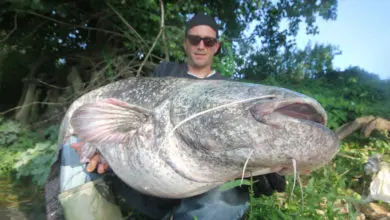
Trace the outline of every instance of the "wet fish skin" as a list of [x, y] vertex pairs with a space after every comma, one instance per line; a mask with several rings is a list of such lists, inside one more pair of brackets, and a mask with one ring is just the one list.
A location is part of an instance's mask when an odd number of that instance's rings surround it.
[[[90, 152], [91, 148], [99, 151], [116, 174], [126, 183], [141, 192], [164, 198], [184, 198], [203, 193], [230, 180], [241, 177], [245, 163], [248, 159], [245, 176], [258, 175], [274, 172], [279, 172], [287, 175], [292, 173], [292, 159], [296, 159], [299, 172], [311, 171], [329, 162], [338, 151], [339, 145], [336, 135], [325, 126], [327, 118], [325, 111], [317, 101], [304, 95], [283, 88], [223, 80], [200, 80], [168, 77], [164, 78], [130, 78], [113, 83], [90, 92], [81, 97], [72, 104], [64, 118], [60, 131], [59, 144], [63, 144], [66, 138], [72, 135], [76, 135], [87, 143], [83, 152]], [[175, 126], [192, 116], [213, 108], [219, 108], [198, 116], [182, 124], [174, 131]], [[82, 155], [84, 162], [89, 158]], [[217, 107], [234, 103], [222, 108]], [[252, 101], [241, 102], [248, 99]]]

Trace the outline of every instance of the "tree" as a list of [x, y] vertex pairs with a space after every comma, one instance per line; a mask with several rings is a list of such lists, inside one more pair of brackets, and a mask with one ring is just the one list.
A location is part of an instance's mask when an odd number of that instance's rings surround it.
[[[23, 122], [28, 123], [37, 119], [40, 113], [57, 110], [59, 115], [70, 102], [83, 93], [112, 81], [125, 77], [139, 75], [148, 75], [156, 64], [162, 60], [174, 60], [179, 61], [184, 59], [184, 53], [182, 49], [183, 30], [187, 18], [197, 12], [207, 12], [217, 18], [222, 30], [224, 45], [221, 56], [229, 55], [229, 59], [219, 58], [216, 66], [221, 69], [227, 64], [230, 70], [225, 73], [231, 75], [235, 62], [232, 57], [239, 63], [238, 50], [235, 42], [243, 42], [253, 48], [255, 37], [260, 35], [263, 43], [262, 49], [270, 59], [278, 60], [275, 52], [281, 48], [289, 48], [294, 46], [294, 38], [298, 31], [299, 23], [305, 21], [308, 25], [308, 33], [316, 33], [315, 18], [319, 16], [325, 19], [336, 19], [337, 1], [294, 1], [290, 0], [270, 1], [252, 1], [223, 0], [211, 1], [205, 0], [192, 2], [184, 1], [137, 1], [133, 0], [123, 1], [108, 0], [103, 1], [31, 1], [8, 0], [0, 4], [0, 36], [2, 56], [0, 91], [1, 96], [12, 93], [16, 95], [8, 98], [7, 104], [1, 107], [3, 111], [12, 106], [19, 105], [15, 113], [16, 118]], [[248, 38], [243, 35], [252, 21], [257, 25]], [[266, 66], [254, 71], [269, 72], [271, 67], [269, 61], [263, 60]], [[288, 30], [278, 30], [282, 19], [288, 23]], [[240, 53], [241, 57], [247, 57], [251, 49], [245, 53]], [[287, 41], [288, 36], [293, 40]], [[23, 78], [23, 85], [19, 84]]]
[[330, 45], [326, 45], [316, 44], [312, 47], [310, 41], [303, 51], [296, 48], [287, 50], [283, 53], [279, 53], [272, 57], [264, 51], [259, 51], [251, 55], [248, 60], [243, 66], [242, 73], [246, 79], [253, 80], [263, 80], [269, 77], [284, 77], [293, 80], [312, 79], [324, 77], [333, 70], [333, 60], [336, 55], [339, 54], [337, 47]]

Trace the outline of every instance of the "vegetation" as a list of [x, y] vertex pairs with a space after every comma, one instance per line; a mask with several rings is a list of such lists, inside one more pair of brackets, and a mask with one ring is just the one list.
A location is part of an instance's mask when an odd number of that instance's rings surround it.
[[18, 180], [24, 180], [25, 177], [31, 177], [32, 183], [38, 186], [42, 187], [48, 174], [49, 168], [54, 158], [57, 147], [56, 140], [58, 136], [58, 129], [55, 127], [49, 127], [45, 130], [41, 132], [33, 132], [25, 128], [15, 121], [2, 119], [0, 123], [0, 135], [1, 133], [0, 142], [0, 161], [3, 161], [0, 165], [0, 176], [5, 176], [11, 173]]
[[[285, 87], [314, 97], [323, 105], [329, 115], [328, 126], [333, 130], [360, 117], [372, 115], [390, 120], [390, 80], [380, 80], [377, 76], [358, 67], [351, 67], [343, 71], [334, 69], [332, 61], [340, 52], [336, 45], [309, 44], [302, 51], [296, 47], [295, 40], [300, 24], [307, 24], [307, 33], [315, 35], [319, 31], [315, 24], [316, 19], [336, 20], [337, 16], [337, 1], [249, 0], [243, 1], [227, 0], [207, 1], [174, 1], [164, 0], [154, 1], [116, 0], [96, 1], [29, 1], [7, 0], [0, 3], [0, 113], [0, 177], [10, 176], [17, 182], [29, 182], [41, 189], [55, 154], [59, 122], [70, 103], [79, 96], [93, 89], [122, 78], [134, 76], [147, 76], [159, 61], [184, 61], [184, 54], [182, 48], [183, 31], [186, 18], [199, 11], [205, 11], [217, 17], [222, 30], [221, 40], [223, 44], [221, 52], [215, 60], [215, 68], [224, 75], [239, 80]], [[251, 200], [251, 207], [246, 217], [256, 220], [259, 216], [272, 218], [323, 219], [341, 218], [354, 219], [362, 213], [368, 215], [356, 201], [367, 194], [370, 177], [364, 174], [363, 167], [369, 156], [377, 153], [388, 155], [390, 151], [390, 141], [388, 131], [376, 131], [366, 138], [358, 131], [343, 139], [340, 152], [329, 165], [306, 176], [301, 176], [303, 201], [301, 197], [301, 191], [297, 186], [291, 193], [293, 178], [288, 176], [288, 192]], [[286, 30], [279, 27], [282, 21], [287, 24]], [[389, 211], [389, 205], [377, 203]], [[260, 48], [254, 46], [258, 41], [262, 43]]]
[[[356, 219], [361, 216], [364, 209], [359, 204], [360, 199], [364, 199], [369, 193], [368, 188], [372, 178], [364, 173], [364, 165], [370, 156], [377, 154], [390, 156], [390, 134], [389, 130], [377, 132], [366, 138], [359, 132], [354, 133], [342, 141], [341, 150], [330, 164], [306, 176], [301, 176], [303, 191], [297, 187], [292, 193], [293, 177], [288, 177], [288, 190], [284, 193], [277, 193], [270, 197], [262, 197], [251, 201], [251, 210], [248, 215], [250, 219], [256, 219], [260, 216], [269, 216], [269, 219], [334, 219]], [[378, 105], [388, 106], [390, 99], [389, 93], [382, 93], [380, 84], [366, 96], [360, 96], [350, 97], [351, 88], [358, 88], [362, 87], [363, 91], [368, 91], [373, 84], [366, 86], [356, 78], [352, 85], [334, 84], [329, 83], [325, 78], [313, 80], [302, 80], [296, 83], [278, 81], [277, 85], [298, 91], [316, 98], [326, 109], [329, 117], [328, 126], [335, 130], [342, 125], [359, 117], [372, 114], [385, 117], [387, 111], [387, 119], [390, 112]], [[364, 213], [366, 217], [376, 219], [382, 216], [373, 211], [369, 212], [366, 208]], [[379, 202], [385, 210], [390, 210], [390, 205]], [[273, 79], [265, 82], [274, 85], [276, 81]], [[352, 69], [344, 71], [348, 73]], [[345, 82], [351, 83], [349, 79]], [[372, 99], [367, 97], [378, 97]], [[337, 73], [341, 75], [346, 73]]]

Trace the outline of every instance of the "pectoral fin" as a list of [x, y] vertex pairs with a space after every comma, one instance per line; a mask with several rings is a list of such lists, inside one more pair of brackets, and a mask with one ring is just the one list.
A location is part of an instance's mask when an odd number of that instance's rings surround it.
[[150, 111], [139, 106], [132, 105], [117, 99], [105, 99], [97, 102], [85, 104], [76, 110], [70, 120], [72, 126], [76, 135], [84, 141], [95, 142], [103, 142], [108, 141], [123, 142], [129, 138], [142, 126], [147, 123], [151, 115]]

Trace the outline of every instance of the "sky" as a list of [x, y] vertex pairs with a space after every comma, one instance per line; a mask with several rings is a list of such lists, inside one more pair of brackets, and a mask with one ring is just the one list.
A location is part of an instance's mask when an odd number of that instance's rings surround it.
[[325, 21], [322, 19], [317, 19], [317, 24], [319, 28], [319, 34], [314, 36], [307, 36], [305, 33], [305, 27], [301, 26], [297, 39], [297, 46], [302, 49], [305, 47], [309, 40], [313, 43], [332, 44], [339, 47], [342, 52], [342, 54], [335, 57], [333, 63], [335, 68], [342, 70], [350, 66], [358, 66], [368, 72], [376, 74], [382, 79], [390, 79], [390, 0], [338, 0], [337, 18], [334, 22], [333, 20]]

